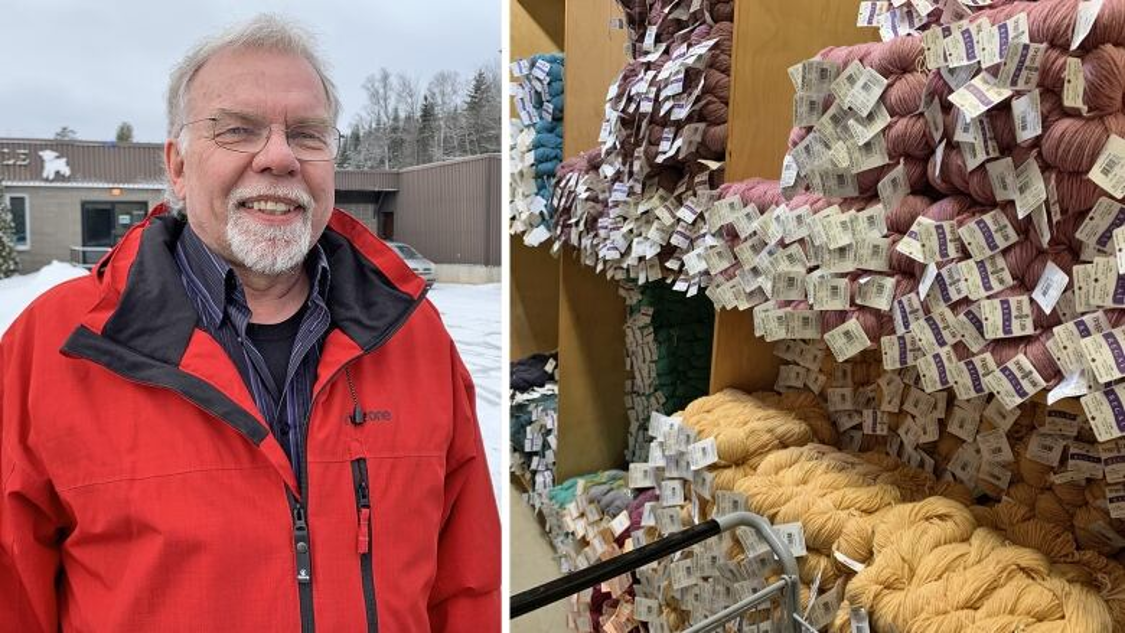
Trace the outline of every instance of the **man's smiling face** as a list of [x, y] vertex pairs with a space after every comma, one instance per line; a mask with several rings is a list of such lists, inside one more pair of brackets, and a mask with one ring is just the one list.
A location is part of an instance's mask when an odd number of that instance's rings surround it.
[[[303, 122], [331, 126], [325, 89], [312, 66], [300, 56], [275, 51], [232, 49], [219, 52], [199, 69], [190, 83], [185, 116], [189, 124], [179, 138], [187, 140], [186, 147], [173, 138], [166, 143], [166, 160], [174, 191], [184, 202], [191, 227], [209, 247], [232, 263], [264, 275], [276, 275], [299, 266], [325, 227], [334, 204], [334, 160], [298, 161], [286, 138], [285, 129]], [[204, 118], [220, 116], [225, 120], [269, 123], [269, 137], [259, 153], [246, 153], [228, 150], [210, 140], [215, 126]]]

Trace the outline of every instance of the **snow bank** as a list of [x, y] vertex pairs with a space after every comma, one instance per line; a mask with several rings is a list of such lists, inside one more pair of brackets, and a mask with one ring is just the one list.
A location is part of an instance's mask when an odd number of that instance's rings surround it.
[[67, 263], [53, 261], [34, 273], [15, 276], [5, 279], [0, 279], [0, 336], [15, 319], [36, 297], [57, 284], [89, 273], [86, 269]]

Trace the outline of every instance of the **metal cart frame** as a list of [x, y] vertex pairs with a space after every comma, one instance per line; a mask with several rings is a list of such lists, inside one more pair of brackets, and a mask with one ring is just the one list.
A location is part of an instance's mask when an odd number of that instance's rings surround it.
[[725, 623], [735, 620], [747, 611], [780, 595], [780, 603], [786, 617], [782, 618], [781, 631], [793, 631], [796, 623], [801, 617], [799, 609], [799, 578], [796, 560], [789, 549], [774, 533], [769, 522], [761, 516], [747, 512], [737, 512], [718, 517], [688, 528], [637, 549], [512, 596], [509, 615], [513, 619], [591, 587], [639, 568], [737, 527], [752, 527], [768, 545], [779, 561], [782, 569], [781, 579], [688, 629], [684, 633], [702, 633], [719, 630]]

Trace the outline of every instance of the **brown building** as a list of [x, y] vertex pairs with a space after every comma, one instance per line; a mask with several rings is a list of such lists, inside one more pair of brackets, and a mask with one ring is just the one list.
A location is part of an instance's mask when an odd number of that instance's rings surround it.
[[[92, 265], [132, 224], [144, 218], [148, 210], [162, 200], [164, 188], [162, 145], [157, 143], [124, 143], [30, 139], [0, 139], [0, 182], [16, 223], [21, 272], [32, 272], [53, 260]], [[408, 243], [436, 264], [439, 281], [499, 281], [501, 227], [500, 158], [497, 153], [430, 164], [399, 171], [371, 170], [338, 170], [336, 176], [336, 205], [357, 216], [382, 238]]]

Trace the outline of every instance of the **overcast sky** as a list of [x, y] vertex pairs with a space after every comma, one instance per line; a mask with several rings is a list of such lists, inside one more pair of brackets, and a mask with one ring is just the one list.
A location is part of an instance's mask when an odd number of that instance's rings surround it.
[[301, 22], [316, 34], [342, 98], [341, 128], [346, 130], [365, 103], [362, 81], [382, 66], [418, 78], [423, 85], [436, 72], [447, 68], [468, 76], [483, 63], [500, 64], [500, 0], [430, 0], [426, 2], [318, 0], [184, 0], [176, 3], [153, 0], [115, 0], [109, 3], [86, 0], [0, 0], [3, 4], [0, 55], [0, 137], [51, 138], [63, 124], [73, 128], [83, 140], [112, 140], [119, 122], [128, 121], [135, 127], [135, 141], [164, 141], [164, 96], [170, 69], [196, 40], [262, 11], [276, 12]]

